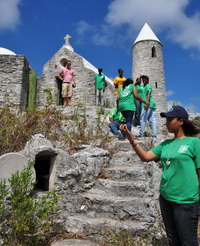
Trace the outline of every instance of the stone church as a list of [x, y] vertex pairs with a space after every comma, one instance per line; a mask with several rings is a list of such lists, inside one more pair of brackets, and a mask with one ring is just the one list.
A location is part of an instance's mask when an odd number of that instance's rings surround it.
[[[83, 103], [90, 105], [95, 105], [95, 91], [94, 76], [99, 70], [79, 54], [75, 53], [73, 48], [70, 43], [71, 36], [67, 34], [65, 38], [65, 42], [61, 48], [47, 61], [43, 68], [43, 71], [41, 77], [37, 78], [37, 71], [33, 70], [31, 66], [24, 55], [19, 55], [5, 48], [0, 48], [0, 105], [14, 105], [20, 108], [33, 107], [37, 106], [38, 107], [45, 105], [47, 103], [45, 89], [51, 89], [52, 99], [54, 105], [62, 105], [61, 90], [61, 83], [57, 76], [66, 61], [71, 59], [72, 66], [76, 73], [77, 86], [74, 91], [74, 95], [72, 99], [72, 105], [83, 105]], [[167, 108], [164, 69], [162, 51], [162, 45], [147, 23], [146, 23], [141, 30], [132, 47], [133, 62], [132, 69], [132, 74], [134, 79], [143, 74], [148, 75], [150, 79], [150, 83], [153, 87], [154, 95], [157, 105], [157, 115]], [[115, 103], [113, 82], [106, 76], [106, 80], [108, 85], [105, 96], [106, 100], [105, 106], [109, 108], [113, 107]]]

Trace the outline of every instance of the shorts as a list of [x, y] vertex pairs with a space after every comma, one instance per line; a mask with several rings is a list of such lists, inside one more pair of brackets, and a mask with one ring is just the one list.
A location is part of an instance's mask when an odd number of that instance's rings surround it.
[[63, 98], [72, 97], [73, 94], [72, 85], [71, 83], [62, 83], [62, 96]]

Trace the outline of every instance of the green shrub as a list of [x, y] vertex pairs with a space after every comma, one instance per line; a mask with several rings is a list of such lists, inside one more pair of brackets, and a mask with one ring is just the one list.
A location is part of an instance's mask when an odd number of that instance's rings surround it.
[[[22, 150], [33, 135], [38, 134], [43, 134], [55, 147], [57, 143], [61, 143], [62, 149], [66, 151], [77, 149], [80, 144], [95, 144], [96, 140], [100, 140], [100, 144], [97, 146], [105, 147], [109, 140], [108, 134], [109, 130], [106, 134], [102, 130], [102, 126], [106, 119], [103, 108], [96, 112], [98, 117], [96, 125], [92, 126], [88, 126], [87, 120], [86, 107], [80, 109], [75, 107], [73, 114], [69, 116], [64, 115], [55, 109], [53, 109], [50, 107], [46, 107], [43, 109], [34, 108], [36, 109], [27, 109], [20, 112], [14, 110], [10, 108], [4, 107], [0, 107], [0, 113], [1, 117], [0, 126], [0, 155], [10, 152], [16, 152]], [[67, 127], [64, 127], [63, 123], [67, 124]]]
[[17, 172], [11, 176], [11, 178], [7, 180], [9, 181], [3, 180], [0, 181], [0, 236], [3, 241], [3, 245], [8, 246], [39, 246], [47, 245], [46, 242], [55, 232], [55, 224], [53, 219], [56, 213], [58, 200], [58, 197], [55, 191], [50, 191], [40, 198], [36, 198], [31, 195], [35, 184], [33, 179], [32, 174], [33, 163], [31, 162], [21, 172]]

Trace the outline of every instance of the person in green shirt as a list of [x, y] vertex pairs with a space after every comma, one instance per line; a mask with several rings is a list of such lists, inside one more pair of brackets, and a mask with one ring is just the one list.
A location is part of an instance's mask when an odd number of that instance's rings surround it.
[[134, 98], [135, 98], [146, 105], [146, 101], [139, 97], [137, 93], [135, 85], [133, 84], [133, 80], [129, 78], [123, 82], [123, 85], [120, 89], [119, 87], [117, 98], [117, 106], [122, 114], [126, 120], [127, 128], [128, 126], [129, 131], [131, 131], [133, 117], [136, 110], [136, 107], [134, 102]]
[[104, 100], [105, 84], [106, 84], [105, 80], [105, 76], [102, 72], [103, 70], [102, 68], [98, 68], [98, 75], [97, 73], [94, 77], [95, 81], [95, 97], [96, 105], [103, 106], [104, 106]]
[[[142, 103], [139, 100], [135, 99], [134, 98], [134, 102], [136, 106], [136, 108], [135, 115], [133, 125], [136, 127], [140, 127], [140, 119], [142, 107]], [[142, 99], [143, 94], [144, 86], [145, 85], [141, 84], [141, 77], [139, 77], [138, 79], [137, 77], [135, 84], [137, 92], [140, 98], [141, 97]]]
[[160, 208], [168, 239], [170, 246], [184, 246], [189, 245], [198, 246], [198, 228], [199, 206], [199, 193], [200, 171], [200, 138], [195, 136], [200, 133], [200, 129], [196, 127], [194, 123], [188, 119], [189, 116], [186, 110], [180, 106], [174, 106], [167, 112], [163, 112], [159, 115], [166, 118], [166, 125], [169, 132], [174, 134], [174, 138], [166, 140], [148, 151], [144, 150], [134, 138], [130, 131], [129, 132], [126, 125], [121, 125], [120, 130], [125, 134], [126, 134], [134, 150], [141, 160], [146, 162], [160, 160], [162, 164], [163, 169], [160, 184]]
[[110, 111], [109, 118], [109, 122], [110, 120], [109, 126], [111, 130], [111, 131], [114, 135], [118, 136], [119, 140], [121, 140], [125, 139], [123, 135], [119, 130], [119, 127], [124, 118], [120, 111], [116, 108], [114, 108]]
[[151, 133], [153, 137], [156, 137], [156, 124], [155, 115], [156, 105], [153, 96], [153, 92], [152, 87], [149, 83], [149, 77], [145, 75], [142, 75], [141, 78], [143, 82], [144, 86], [143, 95], [142, 94], [142, 99], [150, 103], [149, 104], [149, 105], [142, 104], [142, 108], [140, 121], [140, 125], [141, 127], [139, 133], [139, 137], [143, 137], [145, 134], [145, 130], [147, 121], [149, 122], [151, 129]]

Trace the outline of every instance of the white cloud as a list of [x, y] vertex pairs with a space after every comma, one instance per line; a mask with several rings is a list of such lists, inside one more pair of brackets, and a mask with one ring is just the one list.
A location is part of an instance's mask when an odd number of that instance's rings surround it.
[[90, 24], [85, 21], [79, 21], [76, 25], [76, 30], [78, 34], [78, 35], [82, 36], [86, 34], [86, 33], [91, 31], [94, 30], [94, 27]]
[[169, 110], [172, 106], [177, 105], [184, 107], [187, 111], [189, 113], [196, 113], [197, 109], [197, 107], [193, 104], [191, 103], [186, 105], [185, 103], [185, 105], [181, 102], [180, 101], [176, 101], [170, 100], [171, 101], [167, 101], [167, 105], [168, 109]]
[[114, 27], [119, 27], [123, 25], [128, 25], [129, 29], [135, 32], [140, 30], [146, 21], [155, 32], [163, 32], [167, 33], [168, 38], [175, 42], [179, 44], [184, 48], [196, 48], [200, 49], [200, 11], [196, 11], [193, 15], [187, 16], [185, 10], [190, 4], [191, 0], [126, 0], [115, 0], [109, 5], [108, 9], [109, 11], [106, 17], [106, 20], [108, 24]]
[[174, 95], [174, 91], [169, 90], [169, 91], [166, 92], [166, 96], [169, 97], [173, 95]]
[[0, 30], [14, 30], [16, 27], [20, 22], [20, 15], [19, 6], [21, 2], [21, 0], [0, 0]]
[[167, 101], [167, 104], [168, 110], [173, 106], [177, 105], [182, 106], [182, 103], [180, 101], [176, 101], [171, 100]]
[[190, 104], [183, 107], [187, 110], [188, 113], [196, 113], [197, 109], [197, 108], [194, 104]]

